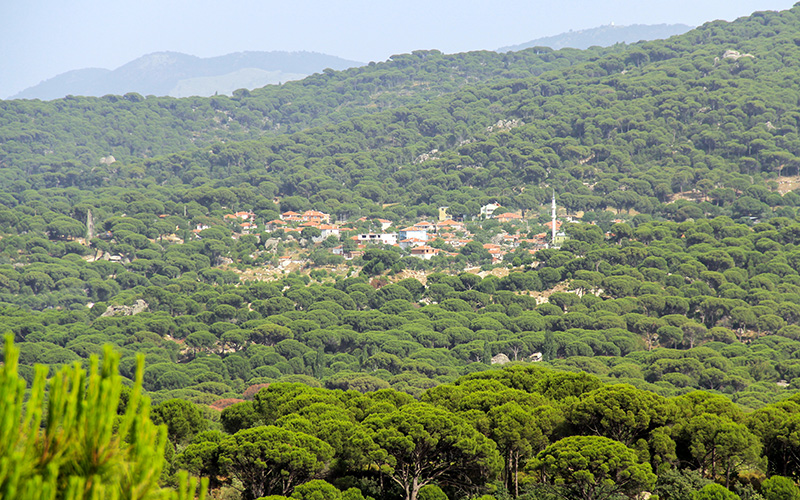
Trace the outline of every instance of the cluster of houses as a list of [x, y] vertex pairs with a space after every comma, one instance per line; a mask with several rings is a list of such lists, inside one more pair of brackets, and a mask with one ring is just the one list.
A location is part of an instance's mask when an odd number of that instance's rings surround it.
[[[354, 222], [363, 227], [365, 222], [371, 222], [374, 231], [354, 234], [355, 228], [342, 226], [331, 222], [331, 216], [321, 211], [309, 210], [302, 212], [286, 211], [276, 219], [267, 222], [263, 228], [266, 232], [282, 231], [286, 233], [299, 233], [309, 227], [317, 228], [320, 232], [312, 238], [316, 244], [333, 236], [339, 240], [346, 232], [355, 244], [341, 245], [332, 248], [332, 252], [349, 260], [358, 257], [371, 245], [378, 244], [398, 247], [421, 259], [430, 259], [439, 254], [454, 256], [458, 254], [430, 246], [432, 241], [439, 240], [452, 249], [458, 249], [473, 241], [474, 236], [467, 230], [462, 217], [451, 218], [447, 213], [447, 207], [440, 207], [438, 222], [422, 221], [392, 232], [393, 221], [383, 219], [370, 219], [363, 217]], [[525, 242], [532, 253], [552, 245], [550, 235], [553, 231], [560, 234], [561, 221], [555, 220], [546, 224], [548, 231], [526, 238], [517, 233], [504, 233], [496, 235], [490, 243], [482, 244], [496, 263], [501, 262], [507, 253], [512, 251]], [[501, 223], [521, 224], [524, 220], [522, 213], [509, 212], [494, 214], [500, 205], [491, 203], [481, 207], [479, 217], [496, 220]], [[239, 225], [243, 234], [250, 234], [258, 230], [255, 213], [244, 211], [224, 215], [225, 220]], [[193, 232], [198, 233], [209, 226], [200, 224]], [[553, 222], [557, 227], [552, 231]]]
[[[438, 222], [422, 221], [395, 231], [389, 230], [393, 225], [392, 221], [384, 219], [369, 219], [365, 217], [358, 219], [357, 223], [372, 222], [375, 232], [358, 233], [349, 237], [356, 245], [339, 245], [332, 248], [332, 252], [349, 260], [358, 257], [372, 244], [395, 246], [408, 251], [411, 256], [428, 260], [437, 255], [458, 255], [455, 253], [433, 247], [429, 244], [437, 239], [456, 250], [473, 241], [473, 235], [467, 230], [463, 221], [456, 220], [447, 216], [446, 207], [441, 207]], [[280, 218], [267, 223], [266, 229], [271, 232], [280, 229], [286, 232], [298, 232], [307, 227], [317, 227], [321, 234], [313, 239], [316, 243], [332, 237], [341, 238], [344, 232], [353, 232], [354, 228], [346, 228], [330, 223], [330, 215], [318, 211], [310, 210], [303, 213], [290, 211], [282, 213]], [[492, 256], [494, 262], [501, 262], [504, 256], [522, 243], [528, 243], [531, 253], [550, 245], [547, 231], [526, 239], [517, 234], [499, 234], [495, 241], [483, 245]], [[490, 204], [480, 209], [486, 218], [492, 218], [502, 223], [521, 223], [523, 219], [522, 214], [509, 212], [498, 214], [491, 213], [500, 205]], [[562, 223], [557, 220], [557, 231]]]

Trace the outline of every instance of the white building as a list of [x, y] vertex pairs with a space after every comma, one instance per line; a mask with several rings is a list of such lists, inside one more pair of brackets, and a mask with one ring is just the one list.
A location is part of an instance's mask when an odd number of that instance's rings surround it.
[[358, 234], [357, 237], [357, 241], [360, 243], [377, 243], [389, 245], [393, 245], [397, 244], [398, 240], [398, 233], [382, 233], [378, 234], [374, 233]]
[[418, 227], [412, 226], [413, 227], [408, 227], [399, 231], [398, 236], [399, 240], [414, 239], [425, 241], [429, 240], [427, 230]]
[[480, 212], [480, 216], [484, 218], [488, 218], [492, 216], [493, 213], [496, 209], [502, 206], [496, 203], [495, 203], [491, 203], [481, 207]]

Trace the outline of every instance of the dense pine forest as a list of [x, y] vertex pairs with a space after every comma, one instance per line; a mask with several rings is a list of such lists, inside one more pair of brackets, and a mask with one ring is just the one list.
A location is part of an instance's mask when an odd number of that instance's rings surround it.
[[345, 71], [328, 70], [300, 81], [222, 96], [179, 99], [136, 95], [0, 101], [0, 330], [7, 338], [0, 380], [0, 498], [159, 498], [405, 500], [484, 499], [800, 499], [800, 213], [800, 6], [781, 12], [758, 12], [734, 22], [713, 22], [667, 40], [584, 50], [535, 48], [510, 53], [418, 51]]

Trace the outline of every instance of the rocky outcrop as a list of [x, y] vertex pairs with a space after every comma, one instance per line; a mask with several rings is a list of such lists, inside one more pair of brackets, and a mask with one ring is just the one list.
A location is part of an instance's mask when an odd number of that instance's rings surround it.
[[119, 316], [128, 316], [137, 314], [148, 310], [148, 304], [143, 300], [139, 299], [132, 306], [120, 305], [112, 305], [108, 306], [105, 312], [100, 317]]
[[491, 358], [491, 364], [497, 364], [502, 365], [506, 364], [510, 362], [510, 358], [505, 354], [504, 353], [500, 353]]

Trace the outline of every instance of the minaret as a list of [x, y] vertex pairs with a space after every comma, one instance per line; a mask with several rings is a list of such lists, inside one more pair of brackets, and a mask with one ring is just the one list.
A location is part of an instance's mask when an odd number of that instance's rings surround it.
[[551, 230], [552, 236], [552, 246], [555, 247], [556, 241], [556, 206], [555, 193], [553, 189], [552, 202], [552, 226]]
[[90, 240], [94, 238], [95, 234], [94, 226], [94, 222], [91, 210], [87, 210], [87, 220], [86, 224], [87, 230], [86, 239], [87, 245]]

